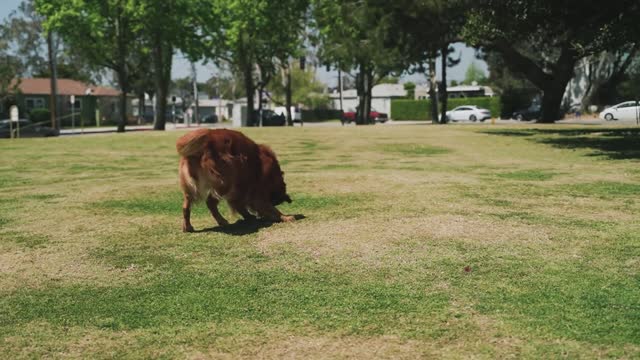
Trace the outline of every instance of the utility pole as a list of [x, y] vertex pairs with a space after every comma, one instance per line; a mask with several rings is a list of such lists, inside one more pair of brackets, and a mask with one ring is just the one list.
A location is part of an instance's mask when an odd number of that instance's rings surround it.
[[47, 35], [47, 39], [49, 62], [50, 71], [51, 75], [50, 82], [50, 105], [51, 123], [51, 127], [55, 129], [59, 129], [59, 125], [57, 122], [57, 77], [56, 50], [54, 46], [53, 33], [52, 31], [48, 31]]
[[191, 66], [193, 83], [193, 92], [195, 107], [193, 114], [194, 117], [198, 126], [200, 125], [199, 108], [199, 96], [197, 84], [197, 75], [195, 62], [191, 62]]
[[75, 134], [75, 104], [76, 98], [75, 100], [75, 95], [71, 95], [70, 98], [71, 110], [72, 128], [72, 133]]
[[340, 97], [339, 100], [340, 106], [340, 110], [343, 111], [343, 85], [342, 72], [340, 68], [338, 70], [338, 74], [339, 92]]

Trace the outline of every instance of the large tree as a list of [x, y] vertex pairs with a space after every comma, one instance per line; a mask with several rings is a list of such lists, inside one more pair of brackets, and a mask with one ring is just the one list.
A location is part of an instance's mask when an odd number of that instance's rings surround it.
[[4, 37], [0, 37], [0, 102], [6, 106], [11, 97], [16, 92], [18, 84], [16, 81], [16, 74], [21, 73], [21, 64], [18, 58], [8, 52], [9, 46]]
[[131, 87], [130, 72], [136, 61], [136, 50], [133, 46], [139, 33], [139, 27], [136, 21], [136, 0], [76, 0], [72, 1], [58, 0], [36, 0], [37, 11], [46, 18], [45, 27], [50, 30], [54, 30], [61, 35], [66, 42], [72, 45], [74, 49], [91, 63], [114, 71], [121, 92], [120, 99], [120, 120], [118, 124], [118, 132], [124, 132], [127, 121], [127, 97]]
[[[438, 122], [440, 116], [440, 122], [446, 122], [447, 100], [447, 68], [456, 65], [461, 60], [451, 56], [453, 52], [452, 44], [460, 40], [461, 30], [466, 18], [466, 11], [469, 1], [465, 0], [399, 0], [391, 2], [384, 2], [382, 6], [390, 17], [392, 25], [389, 29], [393, 35], [389, 37], [393, 48], [399, 48], [401, 57], [405, 68], [421, 71], [428, 69], [428, 75], [430, 86], [429, 94], [432, 105], [432, 117], [434, 122]], [[436, 62], [440, 57], [441, 69], [441, 78], [439, 89], [439, 100], [436, 91], [438, 85], [436, 78]], [[441, 103], [440, 115], [438, 111], [438, 99]]]
[[382, 2], [374, 0], [348, 0], [344, 1], [336, 0], [315, 0], [313, 4], [314, 14], [317, 30], [317, 41], [321, 61], [347, 73], [354, 71], [359, 102], [356, 113], [356, 124], [363, 124], [372, 123], [368, 115], [371, 111], [372, 89], [379, 81], [391, 73], [402, 71], [395, 46], [388, 46], [393, 42], [389, 29], [392, 24], [391, 19]]
[[[47, 46], [48, 34], [43, 27], [44, 18], [35, 10], [35, 0], [24, 0], [5, 20], [2, 30], [2, 37], [9, 43], [13, 53], [21, 60], [24, 75], [35, 77], [50, 77], [51, 73]], [[102, 75], [99, 68], [89, 63], [68, 44], [58, 37], [54, 37], [53, 54], [56, 58], [58, 76], [62, 78], [68, 78], [83, 81], [88, 83], [100, 81]]]
[[550, 2], [542, 0], [481, 0], [475, 2], [465, 32], [465, 39], [472, 44], [500, 53], [506, 65], [513, 71], [523, 75], [543, 93], [541, 122], [553, 122], [561, 118], [561, 104], [568, 82], [572, 79], [577, 62], [584, 57], [609, 49], [616, 49], [629, 42], [633, 36], [629, 31], [633, 16], [636, 22], [640, 6], [636, 0], [621, 0], [607, 3], [605, 7], [600, 0], [573, 0], [557, 2]]
[[220, 65], [224, 64], [231, 68], [232, 73], [240, 75], [247, 98], [247, 113], [249, 125], [258, 125], [255, 109], [255, 95], [258, 88], [264, 88], [277, 72], [278, 63], [294, 54], [296, 42], [290, 39], [299, 37], [300, 18], [304, 16], [308, 4], [306, 0], [283, 0], [279, 1], [261, 0], [211, 0], [211, 10], [209, 14], [215, 21], [206, 21], [204, 28], [204, 35], [208, 40], [209, 50], [207, 57]]
[[190, 60], [196, 60], [203, 56], [204, 50], [203, 46], [202, 29], [205, 21], [213, 25], [217, 24], [215, 17], [201, 16], [210, 11], [209, 0], [135, 0], [136, 19], [140, 25], [140, 38], [150, 53], [153, 77], [155, 82], [156, 92], [156, 114], [154, 129], [164, 131], [166, 123], [167, 103], [171, 81], [172, 64], [175, 53], [179, 51], [186, 55]]

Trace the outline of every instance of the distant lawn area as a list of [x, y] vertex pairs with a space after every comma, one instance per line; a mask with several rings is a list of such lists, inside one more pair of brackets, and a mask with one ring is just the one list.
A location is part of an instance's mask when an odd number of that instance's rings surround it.
[[[0, 353], [2, 358], [226, 358], [247, 357], [303, 359], [308, 358], [640, 358], [640, 131], [627, 128], [548, 126], [485, 126], [432, 126], [308, 127], [243, 129], [255, 141], [270, 144], [280, 158], [293, 203], [280, 208], [284, 213], [305, 215], [304, 219], [288, 224], [237, 224], [220, 230], [202, 203], [195, 210], [191, 220], [199, 233], [181, 233], [181, 194], [178, 187], [175, 140], [185, 132], [173, 131], [0, 141]], [[224, 208], [226, 218], [237, 220]]]

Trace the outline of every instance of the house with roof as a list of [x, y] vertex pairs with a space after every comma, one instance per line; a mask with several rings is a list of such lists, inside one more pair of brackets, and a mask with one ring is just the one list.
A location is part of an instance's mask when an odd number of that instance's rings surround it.
[[[491, 87], [486, 86], [474, 85], [459, 85], [455, 86], [451, 86], [447, 87], [448, 98], [482, 97], [486, 97], [484, 96], [492, 97], [495, 95]], [[415, 89], [415, 100], [425, 100], [429, 98], [429, 84], [424, 84], [422, 85], [417, 85]], [[438, 92], [438, 89], [435, 91]]]
[[[213, 115], [217, 116], [218, 121], [220, 121], [233, 118], [234, 101], [230, 100], [215, 98], [217, 99], [199, 99], [198, 103], [198, 107], [199, 115], [202, 122], [209, 117]], [[195, 108], [195, 102], [192, 102], [189, 108], [190, 112], [194, 114]]]
[[[390, 114], [391, 108], [391, 100], [396, 99], [401, 99], [406, 98], [406, 91], [403, 84], [380, 84], [373, 87], [372, 92], [372, 99], [371, 106], [372, 110], [388, 114]], [[343, 91], [342, 96], [342, 108], [345, 112], [356, 111], [359, 101], [357, 90], [353, 89]], [[329, 95], [331, 100], [331, 105], [333, 109], [340, 109], [340, 95], [338, 91], [335, 91]]]
[[[113, 88], [93, 85], [70, 79], [57, 79], [57, 117], [63, 126], [70, 126], [72, 114], [78, 122], [82, 120], [87, 124], [95, 124], [104, 125], [117, 123], [120, 118], [119, 100], [120, 92]], [[18, 80], [17, 92], [1, 110], [8, 109], [9, 105], [17, 105], [20, 111], [20, 117], [27, 118], [31, 112], [37, 109], [50, 109], [51, 85], [49, 78], [26, 78]], [[131, 103], [129, 100], [128, 109], [128, 117], [133, 120]], [[0, 117], [5, 118], [9, 116], [0, 111]], [[75, 99], [75, 104], [71, 103], [72, 95]]]

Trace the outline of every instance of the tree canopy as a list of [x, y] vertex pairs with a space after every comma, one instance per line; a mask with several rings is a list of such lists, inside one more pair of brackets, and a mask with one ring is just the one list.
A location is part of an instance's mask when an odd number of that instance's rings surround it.
[[561, 117], [560, 111], [561, 103], [567, 85], [573, 76], [575, 67], [579, 59], [604, 50], [616, 48], [635, 40], [629, 27], [629, 10], [634, 8], [637, 17], [638, 2], [633, 0], [622, 0], [608, 3], [605, 7], [599, 0], [550, 2], [541, 0], [526, 1], [520, 0], [482, 0], [475, 3], [466, 26], [464, 36], [467, 41], [476, 46], [480, 46], [499, 53], [504, 60], [505, 65], [513, 71], [521, 74], [543, 93], [542, 104], [542, 122], [553, 122]]
[[[416, 71], [428, 73], [434, 118], [446, 122], [447, 94], [447, 68], [460, 62], [452, 50], [451, 44], [462, 41], [480, 48], [490, 66], [489, 78], [473, 64], [468, 68], [464, 83], [491, 83], [500, 91], [535, 88], [542, 96], [542, 121], [551, 122], [559, 119], [562, 98], [582, 59], [604, 59], [614, 65], [602, 82], [594, 81], [594, 94], [613, 94], [618, 83], [629, 79], [640, 36], [640, 3], [636, 0], [620, 0], [604, 6], [597, 0], [551, 2], [540, 0], [401, 0], [393, 1], [371, 0], [50, 0], [27, 0], [2, 28], [5, 49], [14, 49], [16, 57], [2, 56], [7, 65], [29, 74], [48, 75], [46, 60], [37, 50], [43, 47], [42, 31], [56, 31], [62, 41], [58, 68], [61, 75], [92, 80], [101, 68], [113, 70], [122, 93], [120, 130], [126, 123], [126, 93], [133, 92], [139, 96], [153, 91], [159, 101], [155, 129], [164, 129], [167, 100], [169, 94], [174, 56], [179, 53], [191, 61], [204, 60], [228, 67], [240, 83], [217, 73], [216, 83], [223, 82], [229, 97], [239, 97], [242, 90], [247, 100], [249, 123], [255, 124], [255, 97], [261, 98], [265, 88], [287, 103], [303, 101], [315, 107], [319, 98], [301, 96], [302, 92], [319, 93], [306, 85], [319, 86], [303, 72], [293, 70], [293, 59], [308, 58], [314, 66], [325, 65], [353, 75], [359, 100], [357, 123], [368, 124], [373, 85]], [[222, 84], [217, 84], [207, 92], [222, 94]], [[442, 71], [437, 82], [436, 65], [438, 60]]]

